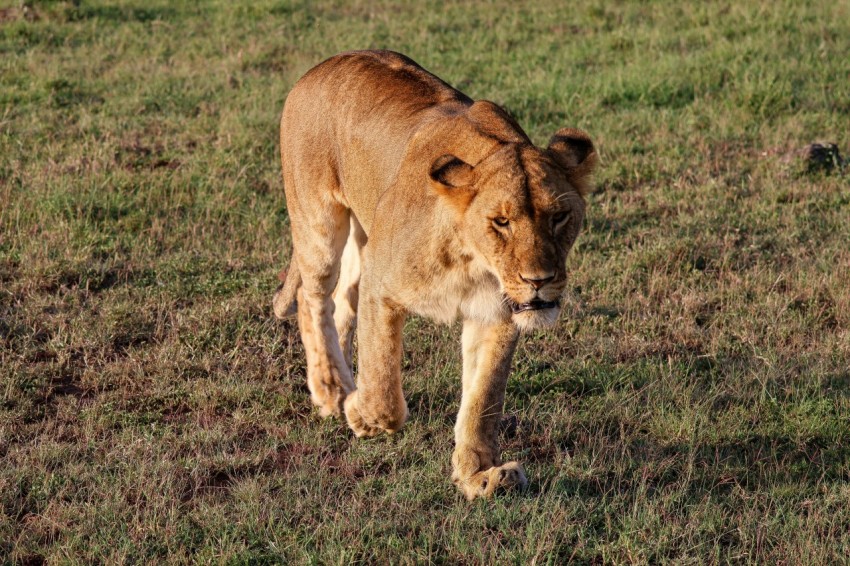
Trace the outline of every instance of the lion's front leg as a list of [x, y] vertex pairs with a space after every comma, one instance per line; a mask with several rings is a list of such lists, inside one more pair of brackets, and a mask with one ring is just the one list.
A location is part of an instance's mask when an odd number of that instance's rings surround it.
[[356, 390], [349, 394], [344, 403], [345, 414], [349, 425], [357, 436], [373, 436], [382, 432], [394, 433], [401, 428], [409, 415], [401, 384], [402, 331], [406, 313], [403, 309], [383, 298], [370, 296], [366, 291], [359, 302], [358, 365]]
[[463, 391], [460, 409], [455, 427], [456, 445], [452, 458], [453, 468], [452, 479], [470, 500], [480, 496], [488, 497], [500, 489], [523, 488], [528, 484], [522, 466], [516, 462], [502, 463], [498, 443], [498, 424], [501, 418], [506, 384], [518, 336], [518, 329], [510, 321], [492, 326], [468, 320], [463, 325]]

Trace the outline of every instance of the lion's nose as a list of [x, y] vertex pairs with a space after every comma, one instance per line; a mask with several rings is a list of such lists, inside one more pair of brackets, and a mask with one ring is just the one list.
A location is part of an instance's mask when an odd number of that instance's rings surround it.
[[545, 285], [554, 279], [554, 273], [550, 272], [546, 273], [520, 274], [520, 278], [525, 282], [529, 284], [537, 290], [538, 290]]

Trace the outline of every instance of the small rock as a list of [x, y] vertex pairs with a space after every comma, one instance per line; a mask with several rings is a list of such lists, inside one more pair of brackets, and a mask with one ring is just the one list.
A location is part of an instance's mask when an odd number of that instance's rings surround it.
[[805, 168], [807, 172], [831, 171], [835, 169], [842, 169], [847, 165], [846, 161], [842, 159], [838, 146], [834, 143], [826, 142], [817, 142], [806, 145], [802, 148], [789, 152], [783, 156], [782, 161], [789, 163], [798, 163]]

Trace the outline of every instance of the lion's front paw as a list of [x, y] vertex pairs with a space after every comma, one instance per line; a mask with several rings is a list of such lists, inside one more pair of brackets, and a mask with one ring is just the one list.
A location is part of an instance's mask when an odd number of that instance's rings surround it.
[[500, 466], [496, 466], [473, 474], [470, 478], [456, 480], [456, 483], [469, 501], [479, 497], [489, 498], [496, 492], [518, 489], [525, 489], [527, 485], [527, 479], [522, 465], [514, 460]]
[[369, 436], [374, 436], [382, 432], [393, 433], [397, 431], [402, 427], [408, 416], [407, 406], [402, 400], [400, 408], [386, 407], [379, 407], [376, 416], [364, 413], [360, 404], [361, 400], [357, 389], [345, 398], [344, 409], [346, 419], [350, 427], [358, 437]]
[[356, 391], [348, 395], [344, 403], [344, 408], [345, 416], [349, 426], [357, 437], [370, 437], [378, 434], [383, 431], [378, 427], [367, 423], [360, 411], [357, 405]]

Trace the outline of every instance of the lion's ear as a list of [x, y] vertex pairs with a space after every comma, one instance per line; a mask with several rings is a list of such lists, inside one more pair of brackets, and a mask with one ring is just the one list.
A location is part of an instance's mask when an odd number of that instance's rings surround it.
[[467, 209], [475, 194], [473, 184], [475, 175], [472, 166], [453, 155], [448, 154], [439, 157], [431, 165], [429, 172], [432, 188], [456, 210], [461, 213]]
[[591, 139], [584, 131], [571, 128], [561, 128], [550, 140], [547, 150], [552, 157], [567, 173], [570, 180], [582, 195], [586, 194], [591, 188], [591, 176], [598, 162], [598, 157]]
[[448, 154], [438, 157], [432, 164], [429, 171], [429, 176], [432, 181], [442, 186], [451, 188], [464, 187], [470, 185], [473, 179], [473, 167], [455, 156]]

